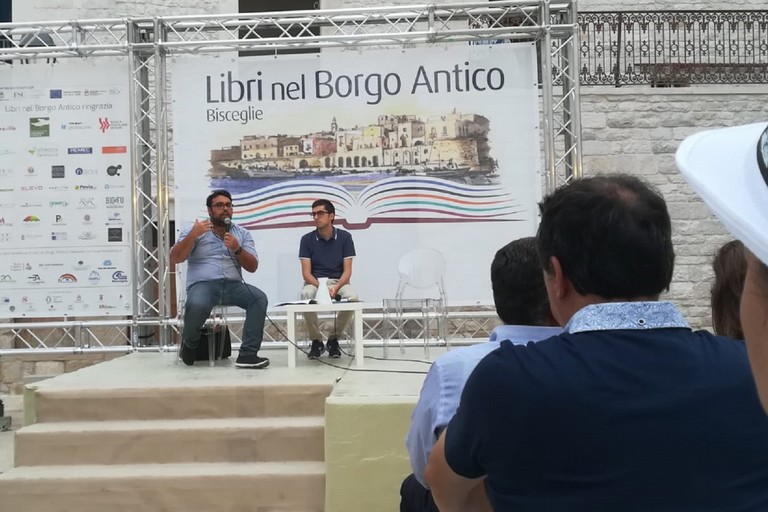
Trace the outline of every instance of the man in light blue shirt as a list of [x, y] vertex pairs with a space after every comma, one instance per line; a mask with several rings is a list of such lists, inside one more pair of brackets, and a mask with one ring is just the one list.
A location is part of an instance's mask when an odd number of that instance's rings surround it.
[[184, 315], [183, 341], [180, 356], [188, 367], [194, 364], [195, 354], [201, 335], [201, 329], [215, 305], [234, 305], [246, 310], [241, 347], [234, 366], [242, 368], [264, 368], [269, 365], [269, 360], [258, 355], [262, 341], [268, 299], [261, 290], [244, 282], [241, 274], [242, 269], [254, 273], [258, 267], [258, 257], [252, 237], [246, 229], [232, 223], [233, 208], [231, 194], [225, 190], [214, 190], [207, 198], [206, 203], [210, 219], [195, 221], [194, 225], [182, 230], [176, 243], [171, 250], [170, 257], [172, 265], [188, 261], [186, 285], [187, 291]]
[[488, 342], [453, 350], [437, 358], [432, 365], [424, 382], [417, 405], [412, 415], [412, 422], [406, 440], [413, 472], [403, 483], [401, 490], [401, 512], [406, 512], [437, 510], [433, 503], [423, 475], [431, 450], [441, 430], [445, 427], [456, 412], [464, 385], [472, 372], [481, 359], [497, 348], [502, 340], [509, 340], [517, 345], [548, 338], [561, 332], [560, 327], [551, 327], [556, 324], [551, 313], [543, 278], [543, 272], [537, 252], [534, 237], [528, 237], [511, 242], [497, 252], [491, 266], [491, 279], [496, 310], [504, 324], [494, 329]]

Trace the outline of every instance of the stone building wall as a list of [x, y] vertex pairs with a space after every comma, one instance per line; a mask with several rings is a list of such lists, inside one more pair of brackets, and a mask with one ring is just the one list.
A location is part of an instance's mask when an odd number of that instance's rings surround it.
[[652, 88], [648, 86], [618, 87], [585, 87], [581, 89], [583, 152], [583, 167], [585, 175], [621, 171], [641, 176], [657, 186], [666, 198], [672, 219], [676, 257], [675, 273], [668, 298], [681, 305], [691, 324], [696, 327], [707, 327], [711, 325], [709, 309], [709, 291], [712, 273], [710, 264], [715, 250], [731, 238], [684, 181], [674, 163], [674, 152], [685, 137], [702, 129], [768, 120], [768, 86], [695, 86], [677, 89]]

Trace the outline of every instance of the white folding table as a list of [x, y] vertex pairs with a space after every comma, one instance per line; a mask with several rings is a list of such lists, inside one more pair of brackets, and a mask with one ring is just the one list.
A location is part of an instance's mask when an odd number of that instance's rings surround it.
[[298, 349], [296, 345], [297, 341], [295, 320], [297, 313], [311, 312], [320, 313], [350, 311], [354, 311], [353, 322], [353, 337], [355, 349], [355, 358], [357, 367], [364, 367], [363, 346], [363, 320], [362, 315], [365, 303], [363, 302], [334, 302], [330, 304], [285, 304], [287, 316], [287, 336], [289, 341], [288, 352], [288, 367], [296, 367], [296, 356]]

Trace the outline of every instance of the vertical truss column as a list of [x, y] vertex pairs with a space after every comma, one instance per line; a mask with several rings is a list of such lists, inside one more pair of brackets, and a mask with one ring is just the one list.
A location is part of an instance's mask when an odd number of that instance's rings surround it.
[[[133, 341], [149, 338], [152, 333], [143, 331], [137, 324], [137, 320], [157, 316], [160, 309], [158, 302], [158, 251], [153, 241], [156, 222], [158, 215], [155, 185], [154, 180], [158, 163], [155, 145], [152, 140], [153, 130], [156, 136], [158, 131], [157, 124], [153, 118], [155, 93], [150, 86], [154, 61], [154, 53], [145, 49], [153, 27], [144, 22], [129, 20], [129, 50], [132, 84], [130, 91], [133, 108], [131, 112], [132, 140], [131, 167], [133, 187], [134, 278], [134, 334]], [[158, 246], [160, 236], [158, 231]]]
[[[156, 144], [157, 174], [156, 178], [157, 198], [157, 230], [158, 278], [158, 311], [160, 318], [166, 320], [162, 327], [163, 340], [171, 339], [171, 327], [167, 321], [172, 316], [171, 299], [170, 244], [169, 159], [168, 140], [169, 136], [167, 88], [167, 62], [165, 49], [159, 44], [155, 44], [154, 62], [155, 66], [155, 82]], [[156, 43], [166, 40], [165, 25], [156, 20], [154, 32]]]
[[577, 0], [572, 0], [564, 14], [564, 23], [571, 25], [573, 29], [561, 48], [563, 67], [562, 79], [563, 93], [563, 125], [565, 177], [567, 181], [573, 178], [578, 178], [582, 176], [582, 144], [581, 131], [579, 69], [579, 52]]
[[543, 36], [539, 41], [539, 53], [541, 61], [542, 92], [543, 134], [545, 160], [545, 190], [551, 193], [557, 186], [555, 136], [553, 93], [552, 38], [549, 23], [550, 17], [549, 0], [543, 0], [539, 7], [539, 22], [544, 25], [543, 30]]

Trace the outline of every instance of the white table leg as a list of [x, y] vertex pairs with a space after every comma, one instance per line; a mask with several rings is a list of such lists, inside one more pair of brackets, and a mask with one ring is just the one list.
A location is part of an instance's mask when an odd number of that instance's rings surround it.
[[354, 325], [355, 347], [355, 351], [356, 367], [364, 367], [364, 355], [363, 332], [363, 318], [362, 309], [356, 309], [354, 316]]
[[296, 348], [294, 344], [296, 343], [295, 326], [295, 312], [288, 310], [287, 313], [287, 327], [288, 349], [288, 367], [292, 368], [296, 367]]

